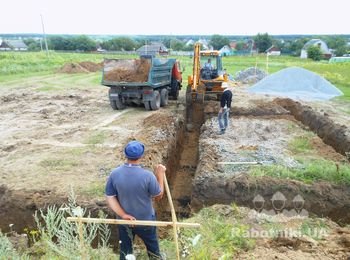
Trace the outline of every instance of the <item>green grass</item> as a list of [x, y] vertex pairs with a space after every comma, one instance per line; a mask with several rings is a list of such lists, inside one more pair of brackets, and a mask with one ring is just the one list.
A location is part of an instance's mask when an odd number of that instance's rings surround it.
[[35, 76], [51, 73], [60, 67], [64, 64], [68, 62], [79, 62], [84, 61], [101, 62], [105, 58], [125, 58], [136, 57], [132, 55], [99, 54], [81, 53], [63, 53], [51, 51], [48, 57], [45, 52], [6, 52], [0, 53], [0, 82], [4, 82], [22, 77]]
[[318, 181], [326, 181], [332, 183], [341, 185], [343, 184], [350, 185], [350, 165], [347, 163], [336, 163], [332, 161], [320, 159], [313, 159], [307, 160], [299, 160], [303, 167], [295, 168], [290, 168], [280, 165], [262, 166], [251, 168], [250, 173], [253, 176], [269, 176], [277, 178], [298, 180], [309, 184]]
[[93, 198], [102, 197], [103, 197], [105, 193], [104, 194], [105, 188], [105, 179], [102, 180], [104, 181], [100, 181], [92, 183], [89, 185], [83, 188], [79, 193], [79, 194], [84, 195], [86, 195]]
[[60, 159], [56, 158], [47, 158], [49, 159], [45, 159], [40, 162], [40, 166], [45, 168], [45, 169], [50, 171], [54, 170], [59, 171], [64, 171], [69, 170], [74, 167], [78, 166], [79, 164], [76, 160], [72, 159], [64, 158]]
[[321, 240], [325, 232], [328, 232], [329, 228], [323, 219], [312, 219], [308, 218], [304, 220], [300, 227], [301, 234], [312, 238], [316, 240]]
[[96, 132], [92, 134], [85, 140], [85, 142], [84, 143], [92, 145], [101, 144], [105, 142], [103, 141], [105, 141], [107, 137], [105, 133], [103, 132]]
[[300, 136], [291, 140], [288, 145], [289, 150], [290, 150], [294, 153], [304, 153], [308, 152], [313, 149], [313, 148], [310, 142], [310, 137], [308, 136]]
[[60, 90], [61, 89], [53, 86], [44, 86], [42, 87], [36, 88], [37, 91], [42, 92], [48, 92]]
[[[4, 52], [0, 54], [0, 82], [7, 82], [34, 76], [40, 76], [50, 74], [67, 62], [78, 62], [85, 61], [100, 62], [105, 58], [135, 58], [135, 55], [109, 54], [70, 53], [51, 52], [48, 58], [44, 52]], [[308, 59], [301, 59], [297, 57], [283, 56], [270, 56], [267, 64], [266, 55], [259, 55], [257, 56], [235, 56], [223, 57], [223, 66], [229, 74], [234, 75], [239, 71], [247, 68], [256, 66], [263, 70], [267, 70], [270, 74], [278, 71], [282, 69], [294, 66], [306, 68], [324, 77], [344, 92], [344, 96], [339, 98], [342, 100], [350, 100], [350, 63], [329, 63], [325, 61], [316, 62]], [[192, 59], [187, 56], [170, 56], [173, 58], [177, 58], [185, 68], [183, 75], [183, 86], [187, 86], [187, 78], [192, 72]], [[100, 84], [100, 73], [96, 73], [94, 77], [90, 79], [93, 84]]]
[[[3, 234], [0, 230], [0, 259], [21, 259], [20, 255], [18, 253], [11, 242], [5, 234]], [[23, 255], [23, 259], [27, 258], [25, 257], [27, 256]]]
[[[219, 213], [214, 208], [210, 207], [211, 208], [204, 208], [192, 218], [186, 221], [200, 223], [201, 225], [200, 229], [182, 229], [180, 239], [182, 250], [182, 254], [186, 256], [185, 259], [204, 259], [202, 260], [211, 259], [232, 259], [239, 250], [248, 250], [253, 248], [255, 243], [254, 240], [245, 236], [250, 226], [237, 222], [236, 216], [229, 217]], [[232, 206], [234, 212], [236, 206]]]

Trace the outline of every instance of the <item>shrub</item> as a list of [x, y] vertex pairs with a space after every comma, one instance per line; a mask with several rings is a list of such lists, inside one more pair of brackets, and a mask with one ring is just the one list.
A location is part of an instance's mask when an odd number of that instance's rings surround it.
[[308, 59], [309, 58], [313, 60], [318, 61], [322, 59], [323, 55], [322, 51], [321, 50], [318, 46], [310, 46], [307, 50]]

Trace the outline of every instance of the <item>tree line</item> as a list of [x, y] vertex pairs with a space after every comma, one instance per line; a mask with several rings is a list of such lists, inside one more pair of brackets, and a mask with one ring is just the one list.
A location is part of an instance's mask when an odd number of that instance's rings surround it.
[[[96, 40], [84, 35], [78, 36], [48, 36], [48, 45], [50, 50], [73, 51], [82, 51], [86, 52], [91, 51], [95, 51], [99, 48], [109, 51], [132, 51], [137, 49], [146, 43], [150, 41], [146, 38], [135, 38], [122, 36], [102, 41], [100, 40]], [[235, 51], [243, 51], [253, 46], [248, 44], [254, 44], [259, 53], [263, 53], [273, 45], [280, 49], [282, 54], [297, 56], [299, 56], [302, 48], [312, 37], [290, 38], [273, 37], [265, 33], [260, 35], [260, 33], [252, 37], [247, 37], [243, 39], [236, 40], [235, 47]], [[334, 49], [335, 55], [340, 56], [350, 51], [350, 49], [346, 38], [341, 36], [320, 36], [319, 38], [325, 41], [330, 49]], [[193, 51], [193, 44], [187, 44], [183, 39], [179, 39], [175, 37], [165, 36], [158, 39], [168, 48], [175, 51]], [[224, 46], [230, 44], [231, 40], [228, 36], [218, 35], [216, 34], [209, 37], [208, 42], [216, 50], [220, 49]], [[40, 41], [29, 38], [25, 40], [29, 50], [36, 51], [41, 49]]]

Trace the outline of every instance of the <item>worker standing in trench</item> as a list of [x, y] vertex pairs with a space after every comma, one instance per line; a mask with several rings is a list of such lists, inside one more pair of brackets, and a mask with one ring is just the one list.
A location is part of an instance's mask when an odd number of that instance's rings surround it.
[[[144, 153], [145, 148], [143, 144], [137, 141], [131, 141], [126, 146], [124, 151], [127, 161], [126, 163], [114, 169], [109, 176], [106, 186], [106, 192], [107, 202], [110, 208], [117, 214], [118, 218], [126, 220], [156, 220], [155, 211], [152, 204], [152, 198], [158, 200], [162, 198], [164, 189], [164, 176], [166, 169], [164, 165], [159, 164], [156, 168], [156, 176], [150, 171], [144, 169], [140, 164]], [[135, 235], [139, 236], [143, 241], [146, 246], [149, 258], [152, 259], [163, 259], [160, 253], [156, 227], [140, 226], [118, 225], [120, 249], [120, 259], [124, 260], [127, 254], [133, 254], [133, 242]]]
[[228, 88], [226, 88], [223, 92], [220, 102], [220, 109], [218, 115], [218, 119], [220, 131], [219, 133], [220, 135], [224, 134], [228, 126], [229, 114], [231, 106], [232, 98], [232, 91]]

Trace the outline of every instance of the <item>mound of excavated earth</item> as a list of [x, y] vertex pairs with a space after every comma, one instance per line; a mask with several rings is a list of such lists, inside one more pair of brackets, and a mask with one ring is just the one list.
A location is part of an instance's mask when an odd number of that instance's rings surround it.
[[57, 70], [57, 72], [62, 73], [66, 73], [70, 74], [75, 73], [79, 73], [96, 72], [102, 69], [102, 63], [96, 63], [88, 61], [83, 61], [85, 62], [75, 63], [68, 63], [64, 64], [61, 68]]
[[286, 97], [297, 100], [328, 100], [335, 97], [343, 95], [343, 93], [325, 79], [317, 74], [305, 69], [296, 67], [284, 69], [265, 78], [256, 84], [249, 88], [249, 92], [265, 94], [282, 97]]

